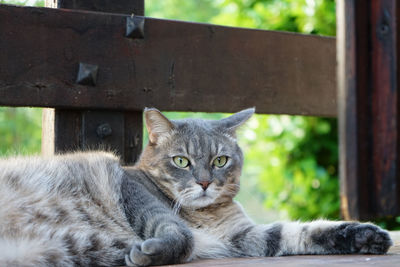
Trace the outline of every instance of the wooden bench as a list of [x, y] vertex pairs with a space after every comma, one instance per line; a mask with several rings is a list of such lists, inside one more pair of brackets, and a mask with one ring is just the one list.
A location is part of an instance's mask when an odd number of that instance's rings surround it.
[[[369, 219], [384, 216], [400, 216], [399, 136], [399, 97], [398, 93], [399, 55], [399, 4], [394, 0], [370, 1], [338, 0], [338, 39], [318, 36], [227, 27], [212, 25], [144, 18], [144, 0], [80, 0], [49, 0], [46, 5], [60, 9], [0, 6], [0, 105], [47, 107], [56, 109], [44, 111], [43, 130], [43, 153], [50, 154], [70, 150], [106, 146], [118, 152], [126, 164], [134, 164], [141, 150], [142, 138], [142, 108], [151, 105], [162, 110], [220, 112], [232, 112], [255, 105], [258, 113], [338, 116], [340, 129], [340, 173], [342, 213], [346, 219]], [[132, 34], [127, 34], [127, 24], [136, 27]]]

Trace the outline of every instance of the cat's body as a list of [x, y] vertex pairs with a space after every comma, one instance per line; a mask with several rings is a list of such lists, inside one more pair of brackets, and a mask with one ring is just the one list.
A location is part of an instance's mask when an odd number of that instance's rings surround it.
[[144, 151], [138, 164], [133, 167], [122, 168], [114, 155], [103, 152], [77, 153], [46, 158], [35, 157], [0, 160], [0, 265], [33, 266], [79, 266], [144, 265], [178, 263], [198, 258], [270, 256], [298, 254], [312, 254], [385, 253], [392, 243], [387, 232], [373, 225], [350, 222], [317, 221], [309, 223], [288, 222], [265, 225], [255, 225], [245, 214], [239, 204], [232, 200], [238, 191], [242, 162], [242, 154], [235, 140], [235, 129], [249, 118], [254, 111], [248, 110], [221, 121], [210, 121], [194, 120], [170, 122], [156, 110], [146, 110], [146, 120], [150, 142]]

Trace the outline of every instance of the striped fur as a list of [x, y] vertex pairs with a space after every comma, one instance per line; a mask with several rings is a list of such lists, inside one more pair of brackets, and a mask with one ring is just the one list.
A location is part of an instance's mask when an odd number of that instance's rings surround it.
[[[145, 148], [138, 163], [134, 167], [122, 168], [114, 154], [103, 152], [81, 152], [51, 157], [17, 157], [0, 160], [0, 266], [116, 266], [120, 265], [143, 266], [186, 262], [192, 259], [234, 257], [273, 256], [303, 254], [385, 253], [392, 243], [387, 232], [374, 225], [350, 222], [315, 221], [310, 223], [280, 222], [268, 225], [256, 225], [246, 215], [240, 205], [233, 200], [239, 189], [239, 181], [243, 160], [242, 152], [236, 142], [235, 130], [253, 114], [253, 109], [242, 111], [220, 121], [190, 120], [169, 121], [158, 110], [151, 109], [144, 111], [150, 138], [149, 145]], [[186, 157], [190, 163], [186, 168], [178, 167], [172, 159], [177, 156]], [[226, 155], [227, 159], [225, 166], [217, 167], [213, 164], [215, 159]]]
[[[78, 153], [48, 158], [31, 157], [27, 158], [11, 158], [0, 161], [0, 266], [118, 266], [126, 263], [140, 265], [174, 263], [185, 261], [190, 255], [192, 246], [192, 235], [183, 222], [170, 211], [167, 207], [148, 192], [122, 169], [117, 158], [112, 154], [100, 152]], [[164, 255], [151, 256], [142, 253], [149, 250], [148, 244], [163, 246], [173, 241], [175, 245]], [[140, 176], [142, 172], [138, 171], [132, 175]]]

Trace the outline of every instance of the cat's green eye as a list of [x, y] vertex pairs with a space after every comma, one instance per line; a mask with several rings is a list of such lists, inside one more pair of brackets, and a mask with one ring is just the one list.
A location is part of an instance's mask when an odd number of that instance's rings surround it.
[[176, 165], [181, 168], [186, 168], [190, 163], [188, 159], [182, 156], [176, 156], [172, 158], [174, 159], [173, 160]]
[[219, 168], [222, 168], [227, 162], [228, 158], [225, 156], [220, 156], [218, 157], [213, 161], [213, 165]]

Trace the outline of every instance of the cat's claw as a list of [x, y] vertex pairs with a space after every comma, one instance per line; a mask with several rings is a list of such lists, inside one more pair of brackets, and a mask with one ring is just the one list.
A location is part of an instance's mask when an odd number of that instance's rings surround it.
[[386, 253], [393, 244], [388, 232], [374, 225], [370, 224], [360, 224], [353, 226], [354, 236], [354, 246], [359, 253], [368, 254], [382, 254]]
[[163, 252], [165, 251], [162, 240], [157, 238], [153, 238], [145, 241], [141, 243], [135, 243], [130, 250], [129, 254], [125, 255], [126, 266], [144, 266], [164, 264], [168, 262], [164, 262], [166, 257]]

